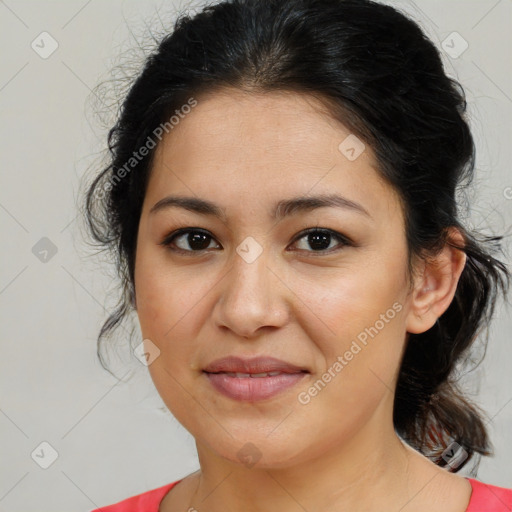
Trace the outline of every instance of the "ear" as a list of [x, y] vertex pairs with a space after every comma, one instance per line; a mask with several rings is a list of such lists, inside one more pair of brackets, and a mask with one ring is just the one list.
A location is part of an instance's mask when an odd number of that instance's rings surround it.
[[[453, 248], [447, 242], [440, 253], [427, 261], [421, 260], [421, 269], [417, 269], [417, 273], [411, 298], [410, 309], [406, 318], [406, 330], [410, 333], [418, 334], [426, 331], [432, 327], [440, 316], [447, 310], [454, 297], [459, 279], [466, 262], [466, 254], [461, 250]], [[461, 233], [456, 227], [449, 227], [448, 232], [448, 241], [462, 246], [466, 243]]]

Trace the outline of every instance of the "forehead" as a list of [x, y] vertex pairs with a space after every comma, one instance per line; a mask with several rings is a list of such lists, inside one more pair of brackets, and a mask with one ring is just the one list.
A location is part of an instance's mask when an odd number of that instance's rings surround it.
[[180, 145], [184, 151], [191, 150], [190, 144], [196, 144], [195, 149], [207, 150], [217, 152], [229, 149], [231, 153], [244, 151], [251, 155], [252, 148], [264, 148], [276, 158], [280, 153], [293, 149], [298, 156], [324, 152], [331, 140], [335, 141], [350, 134], [350, 130], [330, 115], [325, 104], [313, 96], [302, 93], [288, 91], [258, 92], [247, 92], [236, 89], [225, 89], [203, 95], [197, 98], [197, 104], [173, 129], [167, 138], [170, 145]]
[[349, 128], [328, 114], [324, 102], [305, 94], [288, 92], [248, 93], [232, 89], [196, 98], [197, 103], [163, 139], [156, 149], [152, 173], [147, 192], [154, 199], [166, 192], [181, 192], [205, 197], [215, 195], [221, 202], [234, 194], [248, 202], [267, 199], [272, 200], [294, 195], [340, 193], [357, 201], [364, 201], [379, 214], [395, 206], [398, 197], [379, 174], [373, 150], [366, 144], [357, 158], [351, 160], [339, 147], [354, 137]]

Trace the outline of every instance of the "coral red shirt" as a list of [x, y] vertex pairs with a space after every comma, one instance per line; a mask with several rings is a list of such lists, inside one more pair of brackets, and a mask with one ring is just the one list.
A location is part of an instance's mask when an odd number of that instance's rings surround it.
[[[486, 484], [472, 478], [468, 478], [472, 487], [472, 493], [469, 505], [465, 512], [512, 512], [512, 489], [509, 489]], [[114, 504], [90, 511], [92, 512], [159, 512], [159, 505], [165, 496], [180, 480], [163, 486], [129, 498]]]

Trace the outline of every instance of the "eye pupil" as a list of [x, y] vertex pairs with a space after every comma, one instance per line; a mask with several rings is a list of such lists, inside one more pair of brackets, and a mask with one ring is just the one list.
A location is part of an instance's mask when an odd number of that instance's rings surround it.
[[324, 250], [329, 247], [330, 243], [330, 239], [331, 235], [327, 233], [317, 232], [308, 234], [308, 242], [313, 249], [318, 250]]
[[[192, 232], [187, 236], [189, 245], [192, 249], [198, 250], [202, 250], [208, 248], [209, 244], [209, 236], [203, 233]], [[199, 243], [199, 246], [194, 244]]]

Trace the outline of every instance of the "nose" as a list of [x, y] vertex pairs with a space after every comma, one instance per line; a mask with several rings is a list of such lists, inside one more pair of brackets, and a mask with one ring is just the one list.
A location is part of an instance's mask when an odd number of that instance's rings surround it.
[[214, 308], [213, 316], [215, 323], [219, 328], [232, 331], [237, 337], [252, 338], [259, 336], [263, 331], [284, 326], [289, 320], [291, 299], [293, 293], [283, 280], [276, 267], [268, 256], [268, 251], [264, 250], [255, 261], [249, 263], [237, 253], [233, 255], [231, 267], [219, 284], [219, 296]]

